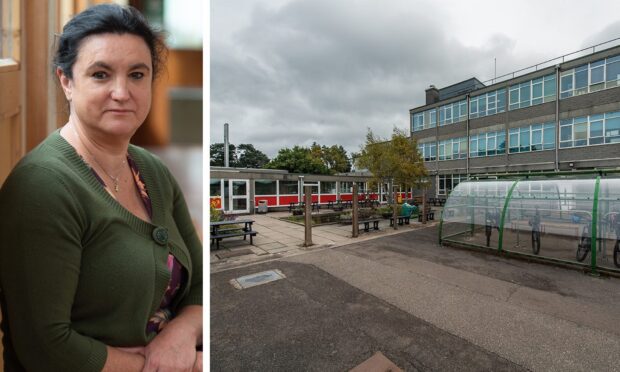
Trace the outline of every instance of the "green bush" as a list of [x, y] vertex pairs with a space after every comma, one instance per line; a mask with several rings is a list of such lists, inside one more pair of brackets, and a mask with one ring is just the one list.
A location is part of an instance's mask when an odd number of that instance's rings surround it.
[[215, 222], [222, 221], [223, 219], [223, 212], [220, 210], [214, 207], [214, 205], [211, 205], [210, 208], [210, 222]]

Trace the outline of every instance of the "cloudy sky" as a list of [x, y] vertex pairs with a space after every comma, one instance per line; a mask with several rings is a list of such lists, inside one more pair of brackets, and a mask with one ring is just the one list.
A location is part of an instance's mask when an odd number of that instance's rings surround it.
[[496, 59], [498, 76], [599, 43], [620, 37], [620, 0], [555, 1], [527, 0], [512, 1], [352, 0], [212, 0], [210, 10], [210, 64], [209, 143], [223, 142], [223, 123], [230, 123], [230, 143], [251, 143], [272, 158], [280, 148], [297, 145], [308, 146], [315, 142], [324, 145], [342, 145], [348, 152], [359, 151], [368, 128], [384, 138], [390, 136], [393, 126], [409, 131], [409, 109], [424, 105], [426, 88], [432, 84], [440, 88], [474, 77], [484, 81], [494, 78]]

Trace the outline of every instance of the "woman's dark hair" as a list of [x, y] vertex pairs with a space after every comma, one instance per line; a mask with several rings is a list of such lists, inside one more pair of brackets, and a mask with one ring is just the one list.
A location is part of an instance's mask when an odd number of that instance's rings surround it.
[[121, 34], [131, 34], [141, 37], [149, 47], [152, 59], [153, 79], [159, 72], [164, 59], [166, 49], [161, 34], [153, 29], [138, 10], [130, 6], [125, 7], [114, 4], [101, 4], [89, 8], [78, 14], [65, 25], [58, 41], [58, 47], [53, 60], [53, 69], [60, 68], [68, 78], [73, 79], [72, 69], [77, 57], [82, 40], [91, 35], [108, 33]]

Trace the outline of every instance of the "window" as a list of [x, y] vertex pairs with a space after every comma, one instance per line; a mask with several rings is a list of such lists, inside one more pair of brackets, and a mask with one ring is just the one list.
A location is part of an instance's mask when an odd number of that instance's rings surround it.
[[343, 193], [352, 193], [352, 187], [353, 183], [351, 182], [340, 182], [340, 192]]
[[561, 73], [560, 98], [566, 98], [617, 86], [620, 78], [620, 55], [618, 55], [579, 66]]
[[560, 121], [560, 148], [566, 148], [582, 146], [615, 143], [620, 142], [620, 111], [616, 112], [564, 119]]
[[216, 196], [220, 196], [222, 195], [221, 190], [221, 179], [210, 179], [210, 196], [212, 197]]
[[[175, 1], [165, 0], [163, 3], [163, 17], [164, 25], [163, 29], [167, 30], [168, 37], [167, 44], [170, 48], [177, 49], [192, 49], [201, 50], [203, 45], [202, 34], [202, 28], [204, 23], [202, 19], [202, 7], [203, 1], [197, 0], [186, 1], [183, 7], [176, 6]], [[148, 8], [162, 8], [161, 1], [149, 2], [152, 3], [159, 3], [159, 5], [154, 4], [150, 5], [144, 4]]]
[[470, 157], [479, 157], [499, 155], [505, 153], [505, 133], [501, 130], [496, 132], [491, 132], [470, 136]]
[[431, 161], [436, 160], [436, 150], [437, 146], [436, 142], [430, 142], [426, 143], [423, 143], [418, 145], [418, 149], [420, 153], [420, 154], [424, 161]]
[[556, 96], [556, 81], [555, 74], [550, 74], [545, 76], [510, 86], [509, 91], [509, 109], [512, 110], [531, 106], [554, 100]]
[[620, 112], [613, 112], [605, 114], [604, 133], [605, 131], [605, 143], [616, 143], [620, 142]]
[[505, 102], [506, 89], [501, 89], [478, 96], [470, 98], [470, 118], [477, 118], [500, 113], [505, 111]]
[[431, 109], [426, 111], [412, 114], [412, 131], [418, 131], [435, 127], [437, 123], [437, 113], [436, 109]]
[[441, 126], [462, 121], [466, 119], [467, 111], [466, 113], [467, 105], [466, 99], [454, 103], [442, 106], [439, 109], [439, 125]]
[[275, 180], [257, 179], [259, 180], [255, 180], [255, 194], [258, 195], [277, 195], [277, 181]]
[[560, 88], [561, 92], [560, 97], [561, 98], [571, 97], [573, 94], [573, 70], [568, 70], [570, 71], [564, 72], [561, 75], [561, 84]]
[[20, 36], [22, 32], [20, 21], [20, 16], [23, 3], [18, 0], [1, 0], [0, 5], [0, 88], [4, 93], [11, 92], [11, 94], [2, 94], [0, 101], [0, 185], [24, 152], [23, 139], [23, 134], [26, 130], [22, 121], [23, 117], [22, 110], [24, 103], [21, 94], [24, 88], [22, 83], [23, 73], [23, 60], [21, 60]]
[[606, 59], [606, 88], [610, 88], [618, 85], [618, 81], [620, 80], [620, 55], [614, 57]]
[[465, 159], [467, 156], [467, 137], [462, 137], [460, 138], [455, 138], [442, 141], [439, 142], [439, 160], [444, 160]]
[[297, 195], [298, 193], [298, 181], [278, 181], [279, 183], [279, 189], [280, 195]]
[[509, 153], [514, 153], [536, 151], [555, 149], [555, 126], [553, 122], [541, 124], [535, 124], [528, 126], [517, 128], [513, 128], [509, 130]]
[[449, 174], [445, 175], [438, 175], [438, 184], [437, 195], [448, 195], [459, 183], [467, 180], [467, 176], [462, 174]]
[[336, 194], [336, 182], [321, 181], [320, 184], [320, 190], [321, 194]]

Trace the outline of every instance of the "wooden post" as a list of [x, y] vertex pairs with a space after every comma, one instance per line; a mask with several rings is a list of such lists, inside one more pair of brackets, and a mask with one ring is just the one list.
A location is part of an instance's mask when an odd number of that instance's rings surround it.
[[311, 233], [312, 225], [312, 218], [311, 214], [312, 202], [311, 196], [312, 190], [312, 186], [304, 186], [305, 202], [305, 237], [304, 246], [307, 247], [313, 245], [312, 240], [312, 231]]
[[398, 229], [397, 218], [398, 202], [397, 204], [396, 188], [394, 184], [392, 182], [392, 188], [393, 216], [393, 229], [396, 230]]
[[425, 186], [422, 190], [422, 223], [425, 224], [426, 224], [427, 220], [426, 217], [426, 188]]
[[353, 191], [352, 199], [353, 197], [352, 206], [352, 237], [354, 238], [359, 236], [359, 232], [358, 211], [358, 186], [355, 182], [353, 185]]

